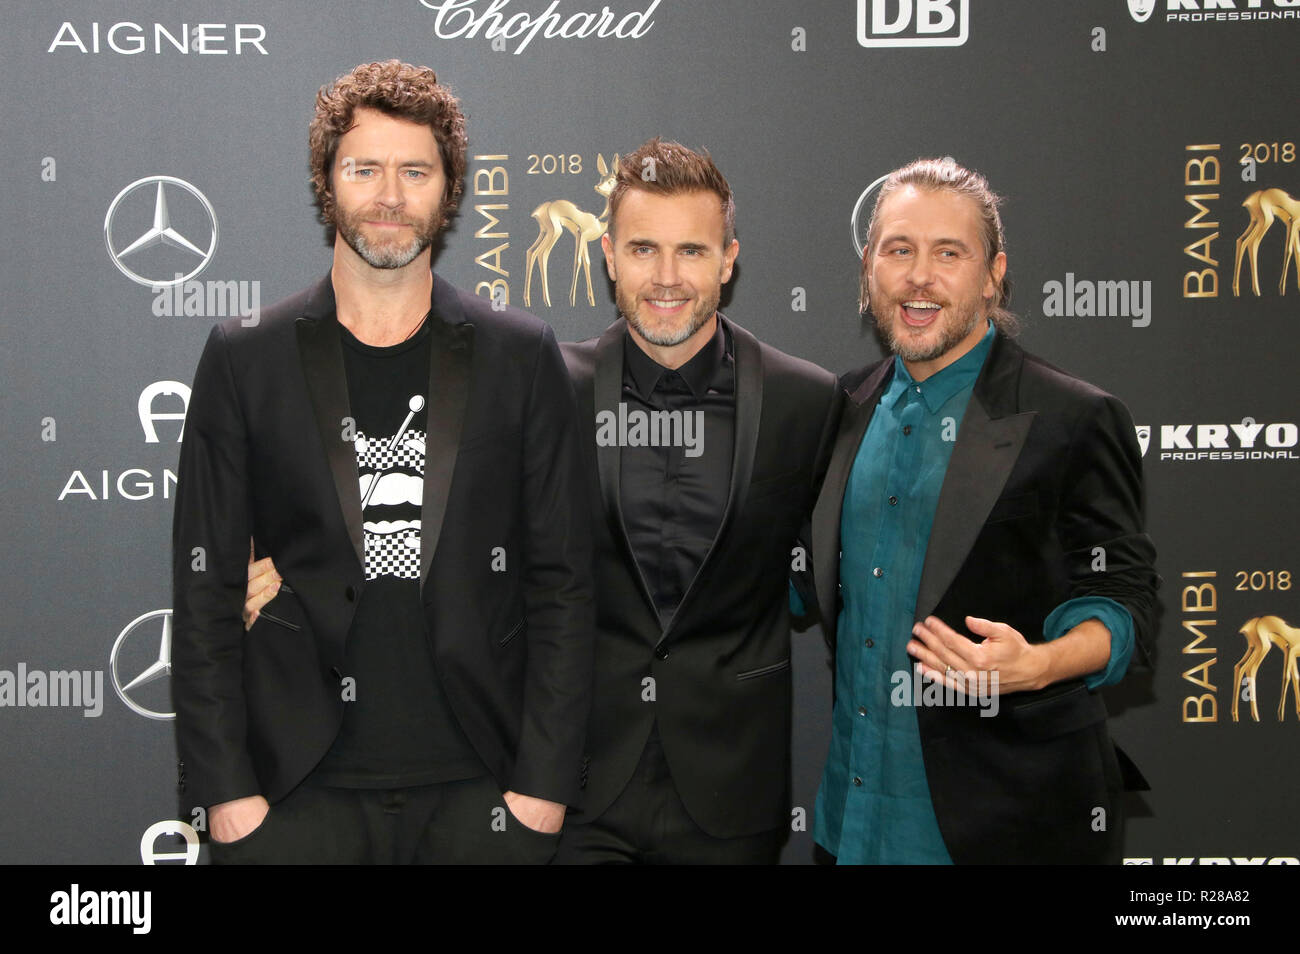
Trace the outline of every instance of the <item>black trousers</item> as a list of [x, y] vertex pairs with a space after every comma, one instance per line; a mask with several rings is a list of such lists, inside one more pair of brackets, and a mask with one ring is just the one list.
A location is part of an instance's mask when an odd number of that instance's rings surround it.
[[262, 824], [243, 838], [231, 843], [209, 842], [212, 864], [545, 864], [554, 856], [560, 835], [529, 830], [511, 814], [493, 778], [488, 777], [397, 789], [358, 789], [318, 786], [309, 779], [271, 808]]
[[690, 816], [673, 783], [657, 731], [653, 731], [637, 767], [623, 792], [599, 818], [580, 824], [567, 824], [562, 831], [555, 864], [657, 864], [712, 865], [777, 864], [787, 830], [783, 827], [749, 836], [719, 839], [703, 831]]

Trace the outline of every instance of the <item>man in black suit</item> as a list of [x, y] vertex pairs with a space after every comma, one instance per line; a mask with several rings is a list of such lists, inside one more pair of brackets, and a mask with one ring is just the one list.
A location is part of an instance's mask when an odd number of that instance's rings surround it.
[[[430, 70], [391, 61], [361, 66], [320, 91], [310, 133], [313, 181], [323, 220], [333, 233], [334, 268], [319, 284], [269, 309], [254, 328], [229, 320], [213, 329], [196, 373], [180, 465], [174, 527], [174, 692], [182, 796], [207, 809], [213, 861], [381, 862], [547, 861], [556, 848], [566, 805], [577, 800], [592, 667], [591, 536], [571, 385], [550, 328], [532, 316], [459, 291], [431, 273], [430, 244], [455, 206], [465, 168], [465, 122], [455, 99]], [[272, 598], [245, 634], [241, 618], [250, 540], [279, 570]]]
[[1119, 400], [1025, 352], [1008, 337], [1006, 258], [997, 201], [984, 178], [948, 159], [917, 161], [889, 175], [878, 196], [862, 264], [862, 299], [893, 356], [842, 379], [849, 398], [811, 528], [816, 592], [837, 665], [833, 737], [817, 804], [815, 839], [842, 863], [1118, 862], [1122, 847], [1120, 759], [1106, 731], [1106, 708], [1096, 688], [1122, 678], [1134, 646], [1152, 635], [1155, 598], [1154, 548], [1143, 530], [1140, 457], [1130, 416]]
[[622, 317], [597, 338], [562, 346], [578, 398], [596, 544], [597, 614], [596, 670], [584, 797], [564, 830], [558, 860], [571, 863], [774, 863], [788, 829], [791, 696], [788, 582], [797, 534], [810, 509], [839, 416], [836, 379], [822, 369], [763, 344], [716, 309], [738, 253], [731, 190], [710, 157], [656, 138], [620, 160], [603, 249]]
[[[775, 863], [788, 828], [791, 697], [788, 578], [804, 561], [794, 544], [810, 510], [835, 431], [841, 400], [832, 374], [763, 344], [716, 310], [738, 254], [731, 190], [710, 157], [655, 138], [619, 161], [603, 248], [622, 317], [597, 338], [561, 346], [577, 393], [596, 550], [597, 633], [594, 693], [580, 803], [569, 812], [556, 861], [567, 863]], [[265, 561], [250, 567], [249, 616], [258, 610], [275, 568]]]

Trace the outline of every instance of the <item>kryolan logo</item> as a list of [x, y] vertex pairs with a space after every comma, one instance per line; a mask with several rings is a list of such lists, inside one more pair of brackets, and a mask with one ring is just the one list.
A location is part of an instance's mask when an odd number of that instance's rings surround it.
[[1148, 21], [1154, 11], [1157, 0], [1127, 0], [1130, 14], [1133, 19], [1139, 23]]

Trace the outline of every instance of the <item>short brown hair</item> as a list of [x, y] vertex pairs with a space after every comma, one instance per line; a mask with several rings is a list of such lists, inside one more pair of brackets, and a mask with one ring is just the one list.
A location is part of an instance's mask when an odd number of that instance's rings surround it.
[[388, 115], [429, 126], [438, 142], [445, 180], [442, 215], [448, 216], [455, 210], [461, 193], [466, 166], [467, 140], [464, 115], [456, 98], [448, 87], [439, 84], [434, 70], [392, 60], [360, 65], [319, 90], [309, 134], [311, 180], [321, 221], [333, 232], [334, 200], [330, 178], [340, 138], [354, 125], [354, 112], [359, 107], [376, 109]]
[[[877, 194], [868, 227], [860, 278], [860, 309], [865, 314], [869, 309], [868, 280], [869, 263], [879, 239], [878, 213], [885, 200], [894, 193], [909, 186], [927, 192], [946, 191], [969, 198], [975, 203], [980, 221], [980, 234], [987, 267], [991, 269], [997, 254], [1005, 252], [1005, 238], [999, 211], [1000, 199], [991, 189], [986, 178], [977, 172], [961, 165], [950, 156], [937, 159], [918, 159], [889, 173]], [[1004, 307], [1009, 303], [1012, 285], [1007, 271], [996, 288], [990, 316], [998, 328], [1007, 333], [1014, 333], [1018, 326], [1017, 318]]]
[[690, 192], [713, 192], [719, 198], [724, 224], [724, 248], [729, 247], [735, 238], [735, 203], [728, 183], [706, 150], [697, 152], [676, 142], [656, 137], [644, 143], [630, 154], [620, 157], [616, 183], [609, 199], [610, 209], [609, 224], [612, 232], [617, 210], [628, 190], [636, 189], [666, 196]]

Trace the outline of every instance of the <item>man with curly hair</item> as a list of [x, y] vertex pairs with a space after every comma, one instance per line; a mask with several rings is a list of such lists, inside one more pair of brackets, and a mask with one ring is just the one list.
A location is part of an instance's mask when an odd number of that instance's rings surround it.
[[[566, 805], [577, 800], [592, 670], [591, 538], [572, 390], [551, 329], [532, 316], [456, 289], [431, 272], [431, 244], [457, 205], [466, 163], [465, 123], [456, 99], [430, 70], [394, 61], [361, 65], [319, 92], [310, 131], [312, 184], [333, 251], [332, 271], [310, 288], [268, 309], [253, 328], [232, 319], [213, 328], [196, 373], [181, 456], [174, 525], [174, 692], [183, 809], [206, 807], [214, 863], [546, 862], [555, 851]], [[275, 560], [275, 596], [246, 628], [241, 618], [251, 539], [254, 555]]]

